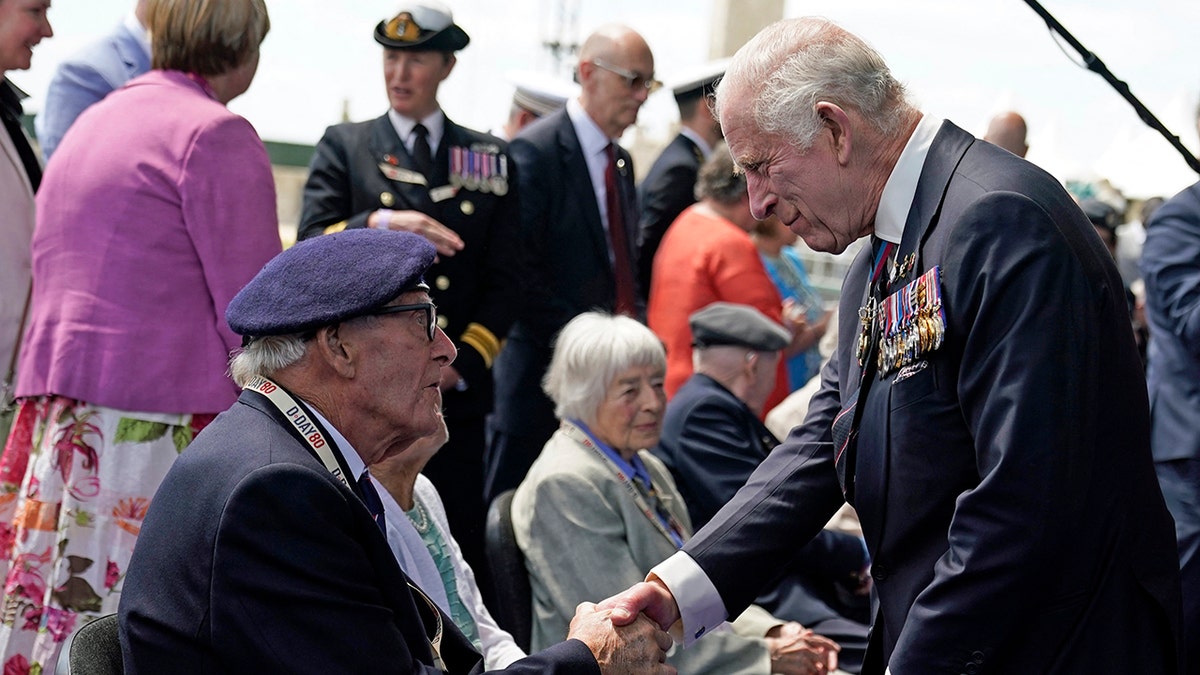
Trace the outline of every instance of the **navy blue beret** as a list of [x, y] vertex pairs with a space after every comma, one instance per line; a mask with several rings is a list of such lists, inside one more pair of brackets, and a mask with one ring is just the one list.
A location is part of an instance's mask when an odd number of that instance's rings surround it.
[[354, 229], [321, 236], [300, 242], [276, 256], [232, 299], [226, 311], [226, 321], [235, 333], [249, 338], [266, 336], [296, 334], [335, 324], [386, 304], [404, 292], [424, 287], [422, 277], [433, 261], [436, 253], [434, 246], [421, 236], [410, 233], [371, 229]]
[[780, 350], [789, 344], [791, 336], [787, 330], [755, 308], [745, 305], [723, 302], [715, 302], [690, 315], [689, 320], [695, 348], [725, 345], [739, 346], [764, 352]]

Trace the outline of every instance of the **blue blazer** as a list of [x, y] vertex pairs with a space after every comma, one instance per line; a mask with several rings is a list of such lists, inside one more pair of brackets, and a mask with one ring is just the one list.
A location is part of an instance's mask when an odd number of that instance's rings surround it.
[[[201, 433], [171, 468], [151, 504], [128, 569], [119, 609], [120, 634], [126, 673], [169, 673], [372, 672], [435, 673], [426, 628], [440, 617], [445, 631], [440, 651], [451, 673], [482, 673], [482, 659], [448, 616], [415, 595], [382, 534], [358, 495], [331, 475], [270, 403], [257, 392], [243, 392], [238, 402]], [[503, 673], [600, 673], [585, 644], [571, 639], [514, 664]]]
[[[1176, 673], [1179, 668], [1179, 579], [1173, 528], [1156, 480], [1150, 454], [1148, 404], [1120, 277], [1087, 219], [1053, 176], [945, 122], [931, 146], [906, 223], [898, 259], [914, 254], [916, 263], [888, 291], [896, 290], [934, 267], [939, 267], [946, 328], [942, 346], [904, 369], [874, 379], [862, 406], [854, 499], [870, 552], [878, 604], [863, 674], [879, 675], [889, 663], [895, 673]], [[798, 542], [810, 540], [844, 501], [831, 430], [834, 417], [854, 401], [861, 373], [855, 354], [859, 307], [865, 298], [871, 250], [866, 246], [848, 271], [841, 298], [838, 351], [822, 372], [822, 384], [803, 423], [759, 467], [742, 490], [684, 548], [712, 579], [732, 615], [748, 605]]]
[[150, 56], [137, 36], [122, 22], [113, 32], [84, 48], [60, 64], [51, 80], [42, 110], [35, 119], [37, 136], [44, 158], [48, 161], [65, 133], [83, 111], [132, 78], [150, 70]]
[[1152, 337], [1149, 343], [1147, 372], [1152, 422], [1151, 444], [1156, 462], [1180, 459], [1200, 459], [1200, 182], [1182, 191], [1157, 210], [1149, 222], [1141, 260], [1141, 269], [1145, 284], [1147, 317]]

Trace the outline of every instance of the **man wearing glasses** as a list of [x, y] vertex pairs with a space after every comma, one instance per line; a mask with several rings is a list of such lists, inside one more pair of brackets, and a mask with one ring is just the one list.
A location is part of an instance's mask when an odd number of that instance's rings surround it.
[[521, 243], [527, 267], [526, 300], [495, 365], [496, 399], [486, 460], [487, 500], [518, 485], [557, 424], [552, 405], [540, 386], [549, 361], [553, 336], [574, 316], [588, 310], [600, 309], [641, 318], [644, 311], [634, 265], [638, 220], [631, 157], [615, 142], [636, 119], [643, 102], [661, 85], [654, 77], [654, 57], [643, 37], [627, 26], [607, 25], [590, 34], [581, 47], [577, 75], [582, 92], [563, 109], [526, 127], [511, 143], [508, 154], [516, 166], [521, 198]]
[[[441, 429], [441, 375], [455, 361], [456, 347], [439, 327], [425, 278], [435, 257], [435, 247], [415, 234], [359, 229], [301, 242], [273, 259], [230, 303], [225, 318], [246, 344], [231, 362], [230, 373], [244, 390], [235, 406], [218, 417], [174, 463], [149, 509], [127, 573], [119, 612], [126, 673], [331, 672], [469, 673], [483, 671], [479, 653], [448, 616], [404, 574], [387, 542], [384, 508], [367, 470]], [[661, 664], [671, 639], [647, 621], [618, 630], [592, 605], [580, 604], [566, 641], [512, 664], [504, 673], [548, 674], [589, 672], [610, 675], [674, 672]]]

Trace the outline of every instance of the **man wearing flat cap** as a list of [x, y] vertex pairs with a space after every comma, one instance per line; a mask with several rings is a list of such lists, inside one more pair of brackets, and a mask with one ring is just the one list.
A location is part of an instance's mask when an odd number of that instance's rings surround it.
[[346, 229], [369, 228], [411, 231], [433, 242], [439, 255], [429, 272], [430, 292], [439, 309], [439, 326], [452, 338], [460, 357], [442, 373], [449, 440], [424, 470], [444, 498], [451, 530], [476, 574], [486, 597], [490, 597], [490, 578], [484, 563], [483, 536], [486, 508], [483, 499], [483, 461], [485, 420], [493, 405], [492, 366], [519, 304], [522, 275], [515, 263], [518, 210], [513, 169], [504, 143], [494, 137], [459, 126], [447, 117], [437, 102], [437, 91], [456, 65], [455, 52], [468, 46], [469, 36], [455, 23], [449, 9], [433, 0], [415, 0], [375, 27], [374, 38], [383, 48], [383, 69], [390, 110], [375, 120], [331, 126], [316, 147], [304, 193], [299, 235], [303, 239]]
[[[669, 467], [696, 528], [702, 527], [726, 504], [779, 442], [759, 418], [775, 383], [781, 351], [791, 340], [790, 332], [752, 306], [715, 301], [688, 317], [693, 339], [694, 372], [667, 405], [660, 442], [651, 451]], [[800, 548], [786, 572], [754, 601], [776, 616], [800, 623], [839, 644], [838, 666], [847, 672], [858, 673], [866, 648], [868, 585], [866, 548], [860, 537], [824, 529], [813, 541]]]
[[[230, 303], [226, 315], [230, 328], [244, 336], [245, 348], [231, 361], [231, 373], [244, 390], [238, 401], [199, 435], [169, 471], [146, 518], [126, 576], [119, 612], [125, 673], [321, 672], [477, 673], [483, 670], [480, 656], [453, 623], [402, 571], [388, 545], [382, 505], [366, 474], [368, 468], [440, 429], [441, 374], [454, 361], [456, 348], [436, 322], [437, 313], [423, 279], [435, 256], [434, 246], [415, 234], [357, 229], [300, 243], [273, 259]], [[630, 629], [613, 630], [605, 615], [581, 604], [567, 641], [512, 665], [505, 673], [599, 673], [668, 672], [659, 664], [670, 639], [643, 619]]]
[[710, 102], [715, 84], [723, 74], [728, 59], [721, 59], [684, 74], [671, 86], [680, 114], [680, 130], [655, 161], [638, 187], [640, 213], [638, 243], [638, 270], [644, 295], [648, 298], [654, 256], [667, 229], [683, 210], [697, 201], [695, 187], [700, 167], [722, 137], [720, 126], [711, 113]]

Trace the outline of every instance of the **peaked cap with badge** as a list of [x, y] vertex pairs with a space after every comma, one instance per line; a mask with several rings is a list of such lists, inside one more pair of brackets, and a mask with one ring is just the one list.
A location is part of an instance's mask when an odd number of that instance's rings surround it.
[[469, 43], [470, 39], [466, 32], [454, 22], [452, 13], [448, 7], [433, 0], [424, 0], [404, 6], [391, 20], [381, 22], [375, 27], [374, 38], [380, 45], [393, 49], [429, 50], [433, 51], [452, 52], [465, 48]]

